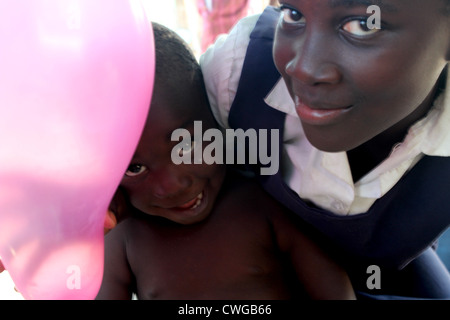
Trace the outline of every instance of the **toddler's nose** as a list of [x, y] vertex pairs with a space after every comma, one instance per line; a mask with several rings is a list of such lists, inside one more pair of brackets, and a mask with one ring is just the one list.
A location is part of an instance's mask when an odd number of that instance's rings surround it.
[[162, 168], [153, 171], [151, 175], [149, 175], [150, 182], [152, 185], [153, 195], [158, 198], [161, 199], [169, 198], [181, 193], [188, 188], [189, 188], [192, 183], [192, 181], [188, 175], [184, 174], [178, 170], [170, 167]]

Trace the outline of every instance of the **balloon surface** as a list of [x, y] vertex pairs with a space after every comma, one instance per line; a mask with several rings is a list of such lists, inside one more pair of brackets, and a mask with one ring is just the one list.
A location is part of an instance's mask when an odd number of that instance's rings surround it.
[[22, 295], [27, 299], [94, 299], [102, 281], [103, 265], [103, 225], [107, 208], [135, 150], [149, 110], [154, 78], [154, 46], [152, 29], [139, 0], [1, 0], [0, 6], [0, 257]]

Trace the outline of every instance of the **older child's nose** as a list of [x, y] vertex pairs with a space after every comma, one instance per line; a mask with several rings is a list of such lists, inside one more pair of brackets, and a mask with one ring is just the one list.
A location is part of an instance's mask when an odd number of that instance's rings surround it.
[[149, 182], [152, 186], [153, 195], [156, 197], [161, 199], [168, 198], [175, 196], [183, 192], [187, 189], [192, 185], [192, 181], [189, 176], [184, 174], [178, 170], [171, 168], [173, 166], [168, 166], [166, 167], [151, 171], [153, 172], [148, 176]]
[[285, 70], [288, 75], [303, 84], [311, 86], [321, 84], [336, 84], [340, 82], [342, 75], [337, 64], [334, 60], [336, 54], [330, 46], [330, 44], [323, 35], [317, 34], [313, 36], [307, 36], [293, 45], [291, 59], [286, 65]]

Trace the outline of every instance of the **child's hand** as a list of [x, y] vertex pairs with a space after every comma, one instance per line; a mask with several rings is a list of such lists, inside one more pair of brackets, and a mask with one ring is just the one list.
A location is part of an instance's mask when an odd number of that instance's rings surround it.
[[117, 220], [115, 214], [110, 210], [108, 210], [105, 218], [104, 227], [104, 235], [105, 235], [112, 229], [117, 225]]
[[128, 210], [128, 205], [125, 196], [124, 192], [119, 188], [114, 195], [112, 200], [109, 206], [105, 220], [104, 229], [104, 233], [105, 235], [112, 229], [120, 222], [127, 217], [129, 213]]
[[122, 221], [128, 214], [127, 203], [124, 192], [119, 188], [114, 195], [112, 200], [110, 204], [105, 218], [104, 229], [104, 233], [105, 235], [112, 229], [116, 226], [118, 222]]

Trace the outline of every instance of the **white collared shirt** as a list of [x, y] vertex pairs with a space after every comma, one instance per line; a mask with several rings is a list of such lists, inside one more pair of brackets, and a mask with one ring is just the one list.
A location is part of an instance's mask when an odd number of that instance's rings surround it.
[[[332, 153], [321, 151], [312, 146], [306, 138], [284, 81], [281, 78], [264, 100], [269, 106], [287, 114], [283, 139], [283, 161], [282, 165], [283, 178], [287, 185], [303, 199], [311, 202], [338, 215], [350, 215], [366, 212], [374, 202], [388, 192], [400, 179], [411, 168], [425, 155], [450, 157], [450, 85], [447, 81], [446, 90], [436, 100], [433, 107], [427, 116], [411, 127], [404, 141], [393, 148], [391, 155], [355, 184], [352, 178], [346, 152]], [[251, 32], [255, 27], [259, 14], [241, 20], [228, 35], [221, 36], [214, 45], [210, 47], [200, 60], [213, 113], [222, 128], [229, 128], [228, 115], [236, 93]]]

